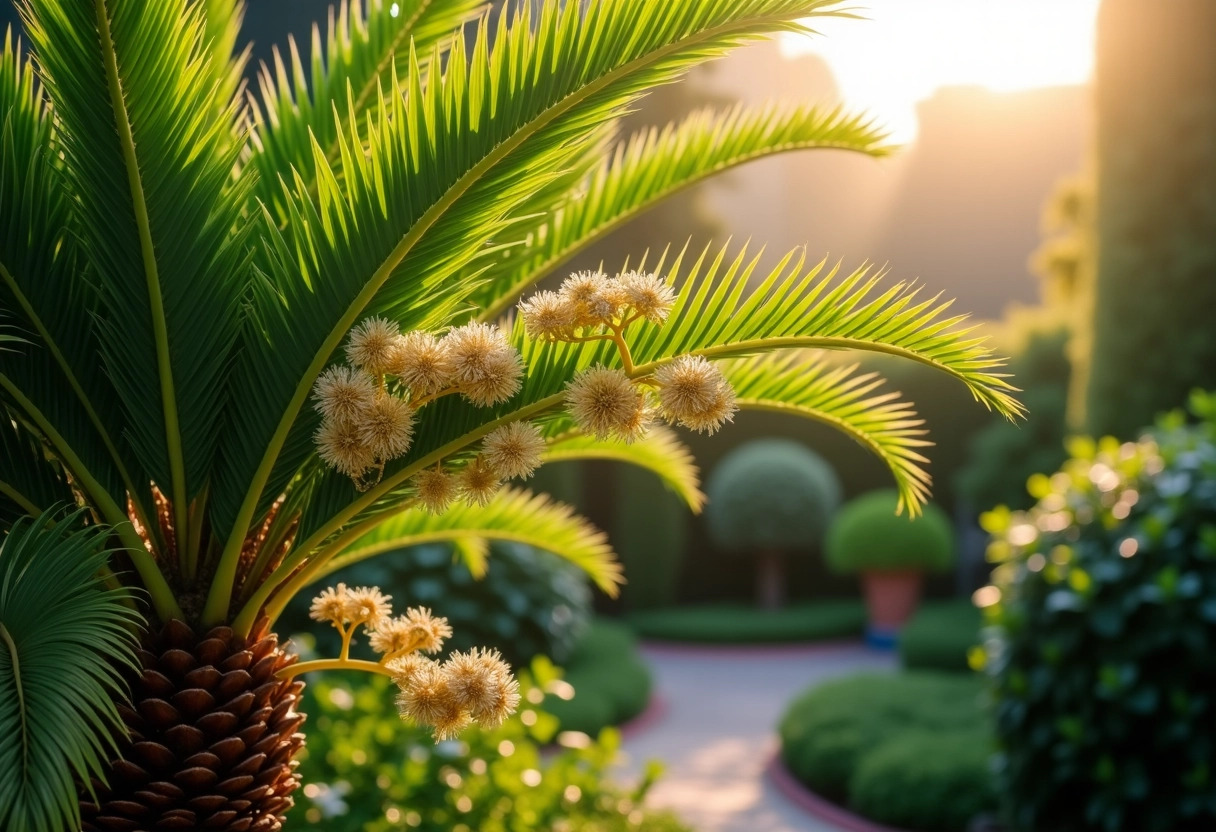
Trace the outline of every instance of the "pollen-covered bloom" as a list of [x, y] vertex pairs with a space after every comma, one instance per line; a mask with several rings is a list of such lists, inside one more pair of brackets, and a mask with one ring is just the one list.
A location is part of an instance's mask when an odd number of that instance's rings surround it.
[[391, 596], [384, 595], [377, 587], [360, 587], [353, 589], [347, 589], [345, 596], [346, 608], [345, 615], [346, 619], [357, 624], [364, 624], [370, 629], [377, 629], [391, 616], [392, 612], [390, 604]]
[[637, 431], [645, 410], [645, 396], [631, 381], [624, 371], [600, 365], [583, 370], [568, 384], [566, 398], [572, 416], [580, 428], [602, 440], [615, 436], [627, 439]]
[[333, 366], [324, 372], [315, 383], [313, 396], [316, 408], [325, 418], [337, 420], [352, 420], [368, 405], [375, 399], [376, 387], [374, 380], [365, 373], [346, 366]]
[[471, 717], [460, 705], [452, 693], [447, 673], [440, 665], [427, 661], [412, 667], [406, 677], [406, 684], [402, 685], [396, 701], [402, 717], [433, 727], [436, 741], [450, 739], [471, 722]]
[[618, 279], [625, 298], [625, 303], [646, 319], [656, 324], [664, 324], [675, 301], [675, 295], [671, 287], [656, 275], [647, 273], [632, 271], [621, 275]]
[[390, 394], [379, 394], [359, 415], [356, 420], [362, 442], [378, 459], [385, 460], [395, 458], [407, 451], [412, 441], [414, 425], [414, 409], [404, 400]]
[[483, 440], [482, 452], [493, 469], [504, 478], [529, 477], [541, 463], [541, 455], [545, 448], [545, 441], [539, 428], [534, 424], [524, 421], [517, 421], [502, 426], [496, 429]]
[[371, 374], [377, 375], [387, 372], [396, 352], [399, 328], [396, 323], [380, 317], [372, 317], [364, 320], [352, 330], [346, 348], [346, 354], [351, 363]]
[[447, 342], [423, 331], [410, 331], [397, 339], [393, 356], [387, 371], [398, 377], [410, 390], [414, 396], [437, 392], [450, 386], [453, 370], [453, 363], [449, 354]]
[[737, 409], [734, 391], [719, 368], [701, 356], [684, 355], [659, 368], [654, 377], [659, 389], [659, 405], [665, 418], [697, 431], [712, 434], [727, 421], [731, 421]]
[[564, 281], [558, 294], [571, 308], [576, 326], [600, 326], [611, 322], [618, 313], [626, 298], [623, 288], [618, 281], [607, 278], [601, 271], [584, 271], [572, 274]]
[[438, 667], [436, 662], [417, 653], [412, 652], [392, 659], [385, 663], [385, 668], [390, 672], [393, 682], [400, 688], [405, 689], [417, 675], [427, 671], [423, 668]]
[[452, 364], [452, 379], [466, 399], [479, 406], [487, 406], [507, 400], [519, 390], [522, 367], [520, 356], [499, 327], [475, 322], [450, 330], [444, 339]]
[[501, 487], [501, 476], [488, 461], [484, 456], [479, 455], [469, 462], [460, 472], [458, 482], [460, 492], [470, 505], [487, 505]]
[[315, 441], [320, 456], [326, 463], [341, 473], [351, 477], [358, 477], [375, 463], [375, 455], [363, 440], [359, 425], [356, 421], [343, 419], [325, 419], [315, 435]]
[[345, 583], [340, 583], [335, 587], [327, 588], [314, 598], [311, 605], [309, 614], [312, 619], [323, 622], [328, 622], [340, 628], [347, 622], [348, 607], [347, 602], [347, 589]]
[[416, 496], [420, 504], [428, 511], [433, 514], [442, 514], [456, 497], [458, 492], [457, 480], [453, 475], [441, 469], [429, 468], [421, 471], [412, 478], [416, 491]]
[[520, 699], [518, 685], [509, 668], [497, 651], [475, 648], [466, 653], [455, 652], [443, 665], [451, 695], [462, 709], [466, 710], [482, 726], [491, 729], [500, 725], [517, 707]]
[[391, 654], [409, 651], [438, 652], [442, 647], [443, 641], [453, 633], [446, 618], [432, 616], [431, 610], [424, 608], [410, 608], [405, 615], [385, 619], [370, 633], [369, 642], [372, 649], [381, 654]]
[[519, 309], [523, 317], [526, 332], [529, 337], [540, 339], [559, 340], [571, 336], [577, 319], [575, 306], [566, 298], [555, 292], [546, 290], [538, 292], [528, 299], [520, 302]]

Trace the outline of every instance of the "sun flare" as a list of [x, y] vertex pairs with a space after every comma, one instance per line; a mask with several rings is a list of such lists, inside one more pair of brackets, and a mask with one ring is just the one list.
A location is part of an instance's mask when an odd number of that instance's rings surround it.
[[977, 85], [1001, 92], [1087, 82], [1093, 67], [1095, 20], [1100, 0], [862, 0], [853, 9], [868, 20], [820, 20], [814, 28], [825, 37], [790, 35], [781, 44], [786, 55], [813, 53], [822, 56], [831, 67], [844, 101], [850, 106], [868, 110], [891, 129], [896, 142], [914, 141], [918, 130], [916, 105], [942, 86]]

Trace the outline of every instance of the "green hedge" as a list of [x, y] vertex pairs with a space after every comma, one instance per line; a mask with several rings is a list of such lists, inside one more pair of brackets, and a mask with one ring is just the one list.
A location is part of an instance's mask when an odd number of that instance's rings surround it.
[[979, 632], [982, 621], [981, 613], [970, 600], [953, 600], [924, 604], [901, 632], [899, 638], [899, 654], [903, 668], [954, 671], [969, 671], [968, 652], [980, 643]]
[[830, 525], [824, 547], [828, 564], [835, 572], [848, 573], [867, 570], [910, 569], [928, 571], [945, 571], [955, 560], [955, 544], [953, 527], [946, 513], [936, 504], [926, 504], [921, 515], [913, 519], [906, 508], [901, 515], [896, 513], [899, 500], [898, 493], [892, 489], [880, 489], [855, 498], [838, 511]]
[[[926, 832], [962, 832], [973, 815], [995, 809], [997, 801], [987, 762], [993, 738], [984, 708], [983, 680], [970, 676], [922, 671], [897, 674], [865, 673], [816, 686], [791, 703], [779, 725], [782, 758], [793, 775], [818, 794], [885, 823]], [[954, 794], [965, 788], [967, 795]]]
[[775, 610], [764, 610], [751, 606], [727, 604], [701, 605], [654, 610], [635, 613], [627, 619], [639, 636], [661, 640], [724, 644], [743, 644], [803, 642], [858, 637], [864, 630], [866, 616], [863, 603], [851, 600], [827, 600], [795, 605]]
[[651, 672], [638, 651], [636, 638], [627, 626], [611, 621], [595, 620], [577, 645], [564, 670], [564, 678], [575, 690], [573, 698], [565, 701], [557, 699], [546, 704], [547, 709], [560, 720], [561, 730], [580, 731], [595, 737], [603, 727], [619, 725], [640, 714], [648, 705], [652, 688]]

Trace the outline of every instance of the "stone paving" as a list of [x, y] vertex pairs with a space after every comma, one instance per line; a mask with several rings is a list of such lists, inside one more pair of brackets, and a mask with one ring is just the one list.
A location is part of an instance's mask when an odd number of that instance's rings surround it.
[[663, 713], [650, 724], [626, 738], [624, 771], [636, 776], [648, 758], [665, 762], [665, 774], [650, 794], [651, 804], [673, 809], [698, 832], [840, 832], [841, 827], [814, 819], [786, 800], [764, 775], [764, 768], [777, 746], [775, 727], [789, 700], [807, 687], [832, 678], [865, 670], [895, 670], [895, 656], [851, 644], [766, 648], [734, 648], [646, 646], [643, 651], [654, 671], [656, 692], [666, 706]]

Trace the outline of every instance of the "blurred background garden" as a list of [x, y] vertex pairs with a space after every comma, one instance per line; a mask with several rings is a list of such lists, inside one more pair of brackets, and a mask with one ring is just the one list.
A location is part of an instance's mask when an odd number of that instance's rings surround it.
[[[713, 440], [682, 431], [701, 468], [706, 503], [698, 516], [655, 474], [608, 460], [546, 464], [534, 486], [573, 506], [607, 533], [628, 579], [618, 599], [608, 598], [565, 560], [518, 542], [496, 542], [479, 577], [447, 543], [423, 545], [348, 567], [330, 580], [372, 586], [448, 618], [457, 634], [448, 647], [495, 646], [523, 675], [524, 705], [505, 726], [437, 744], [396, 717], [386, 679], [310, 675], [304, 711], [311, 729], [292, 822], [327, 830], [567, 830], [675, 832], [889, 829], [936, 832], [1216, 830], [1216, 398], [1196, 391], [1216, 390], [1216, 3], [1205, 0], [866, 0], [855, 4], [868, 21], [831, 21], [821, 39], [798, 36], [746, 48], [648, 96], [628, 126], [664, 125], [702, 108], [773, 98], [868, 109], [903, 147], [886, 159], [830, 153], [782, 154], [694, 187], [615, 231], [573, 266], [592, 268], [616, 252], [654, 260], [668, 243], [766, 239], [768, 266], [790, 247], [804, 244], [812, 260], [870, 261], [954, 299], [1004, 355], [1030, 416], [1015, 424], [974, 404], [966, 388], [931, 368], [880, 356], [864, 360], [916, 407], [929, 432], [933, 501], [916, 520], [899, 514], [888, 468], [864, 446], [841, 440], [833, 428], [779, 412], [743, 411]], [[292, 33], [305, 52], [328, 0], [251, 0], [242, 31], [261, 62]], [[302, 600], [279, 625], [302, 654], [335, 652]], [[830, 353], [796, 360], [843, 368]], [[0, 26], [17, 18], [5, 2]]]

